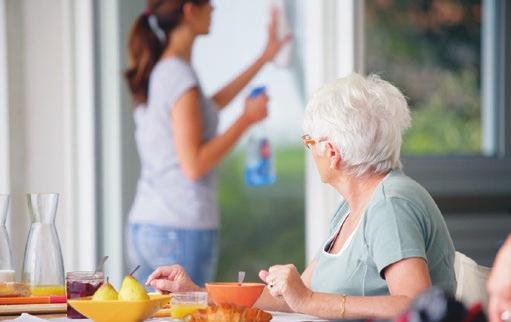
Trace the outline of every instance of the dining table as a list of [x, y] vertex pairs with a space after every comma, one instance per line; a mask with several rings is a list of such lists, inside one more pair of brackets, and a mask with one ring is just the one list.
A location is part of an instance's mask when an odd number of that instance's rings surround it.
[[[54, 322], [92, 322], [91, 320], [85, 319], [71, 319], [67, 318], [65, 314], [56, 314], [38, 315], [34, 315], [22, 314], [24, 315], [10, 316], [0, 316], [1, 321], [29, 322], [45, 322], [49, 321]], [[306, 315], [293, 313], [277, 312], [270, 312], [273, 316], [271, 322], [306, 322], [329, 321], [312, 316]], [[177, 321], [170, 318], [154, 318], [145, 320], [148, 322], [172, 322]]]

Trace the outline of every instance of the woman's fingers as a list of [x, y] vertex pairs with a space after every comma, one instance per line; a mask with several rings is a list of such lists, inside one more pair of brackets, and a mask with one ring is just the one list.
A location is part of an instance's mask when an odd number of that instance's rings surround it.
[[269, 268], [269, 273], [271, 274], [279, 271], [283, 269], [284, 267], [285, 269], [285, 265], [274, 265]]
[[273, 6], [271, 10], [271, 20], [269, 26], [269, 34], [270, 38], [276, 38], [278, 21], [279, 11], [279, 9], [275, 6]]
[[151, 281], [150, 281], [149, 285], [159, 291], [170, 292], [174, 292], [178, 290], [178, 286], [176, 282], [166, 279], [155, 279]]
[[163, 273], [163, 267], [159, 267], [149, 275], [145, 283], [146, 285], [150, 285], [151, 281], [160, 277], [162, 277]]
[[263, 282], [267, 283], [267, 278], [269, 274], [269, 272], [265, 270], [261, 270], [258, 275], [259, 275], [259, 277]]
[[168, 277], [173, 274], [175, 270], [179, 268], [178, 265], [173, 265], [169, 266], [165, 266], [159, 267], [152, 273], [149, 276], [145, 283], [146, 285], [150, 285], [151, 281], [157, 279], [164, 278]]

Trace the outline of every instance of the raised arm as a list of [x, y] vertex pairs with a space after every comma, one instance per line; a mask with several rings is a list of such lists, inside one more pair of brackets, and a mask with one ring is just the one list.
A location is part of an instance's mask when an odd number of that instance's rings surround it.
[[227, 153], [231, 149], [247, 128], [266, 117], [267, 111], [266, 107], [268, 99], [266, 95], [260, 95], [255, 98], [251, 98], [246, 100], [244, 112], [226, 131], [207, 142], [203, 142], [202, 136], [203, 132], [202, 116], [200, 108], [200, 102], [198, 90], [194, 88], [187, 91], [182, 97], [178, 99], [170, 114], [170, 121], [172, 122], [173, 136], [180, 164], [185, 174], [190, 180], [194, 181], [198, 180], [213, 168]]
[[289, 36], [279, 40], [277, 32], [278, 14], [275, 8], [272, 12], [272, 18], [268, 30], [268, 41], [265, 49], [262, 55], [255, 60], [250, 66], [215, 94], [214, 94], [212, 98], [216, 105], [221, 109], [231, 102], [259, 71], [265, 64], [273, 59], [273, 58], [286, 43], [290, 41], [291, 37]]

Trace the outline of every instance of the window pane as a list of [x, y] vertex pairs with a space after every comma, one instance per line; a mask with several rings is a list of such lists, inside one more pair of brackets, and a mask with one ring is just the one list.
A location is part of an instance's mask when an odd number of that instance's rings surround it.
[[[234, 281], [239, 270], [247, 272], [246, 281], [258, 281], [258, 270], [267, 268], [271, 265], [293, 263], [301, 270], [305, 262], [304, 173], [304, 149], [300, 138], [302, 134], [301, 127], [304, 101], [297, 59], [289, 68], [280, 68], [271, 63], [265, 66], [251, 83], [232, 103], [221, 112], [220, 132], [224, 132], [241, 113], [245, 98], [253, 86], [266, 85], [270, 98], [269, 116], [262, 126], [272, 145], [275, 161], [277, 180], [273, 185], [254, 188], [246, 185], [244, 181], [245, 155], [249, 132], [229, 157], [222, 162], [219, 173], [219, 197], [221, 218], [220, 251], [217, 281]], [[265, 47], [272, 0], [259, 1], [215, 0], [211, 31], [208, 36], [199, 38], [194, 54], [194, 63], [206, 92], [212, 94], [254, 61]], [[293, 21], [296, 14], [294, 7], [289, 13]]]
[[406, 132], [403, 147], [403, 154], [414, 155], [443, 154], [481, 154], [481, 0], [366, 0], [365, 5], [366, 69], [367, 73], [377, 73], [400, 88], [408, 99], [413, 115], [412, 128]]
[[243, 181], [244, 153], [236, 153], [230, 156], [223, 164], [221, 168], [220, 201], [222, 223], [218, 280], [223, 281], [235, 280], [238, 270], [247, 271], [247, 280], [253, 281], [260, 269], [265, 269], [272, 265], [293, 263], [301, 270], [304, 266], [305, 243], [304, 236], [305, 231], [304, 224], [304, 155], [303, 145], [297, 146], [280, 146], [274, 151], [276, 160], [277, 182], [270, 186], [256, 188], [247, 186]]

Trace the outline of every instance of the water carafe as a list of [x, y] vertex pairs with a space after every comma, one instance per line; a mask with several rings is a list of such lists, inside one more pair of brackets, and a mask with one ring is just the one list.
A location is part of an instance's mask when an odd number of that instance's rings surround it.
[[23, 281], [30, 285], [33, 296], [60, 295], [65, 295], [64, 280], [64, 271], [62, 254], [59, 240], [55, 224], [55, 220], [59, 195], [52, 193], [45, 194], [31, 193], [26, 195], [31, 219], [31, 225], [25, 250], [25, 254], [23, 268]]
[[7, 229], [6, 228], [6, 222], [8, 213], [9, 205], [9, 195], [0, 194], [0, 282], [15, 282], [15, 276], [14, 261], [13, 261], [11, 245]]

